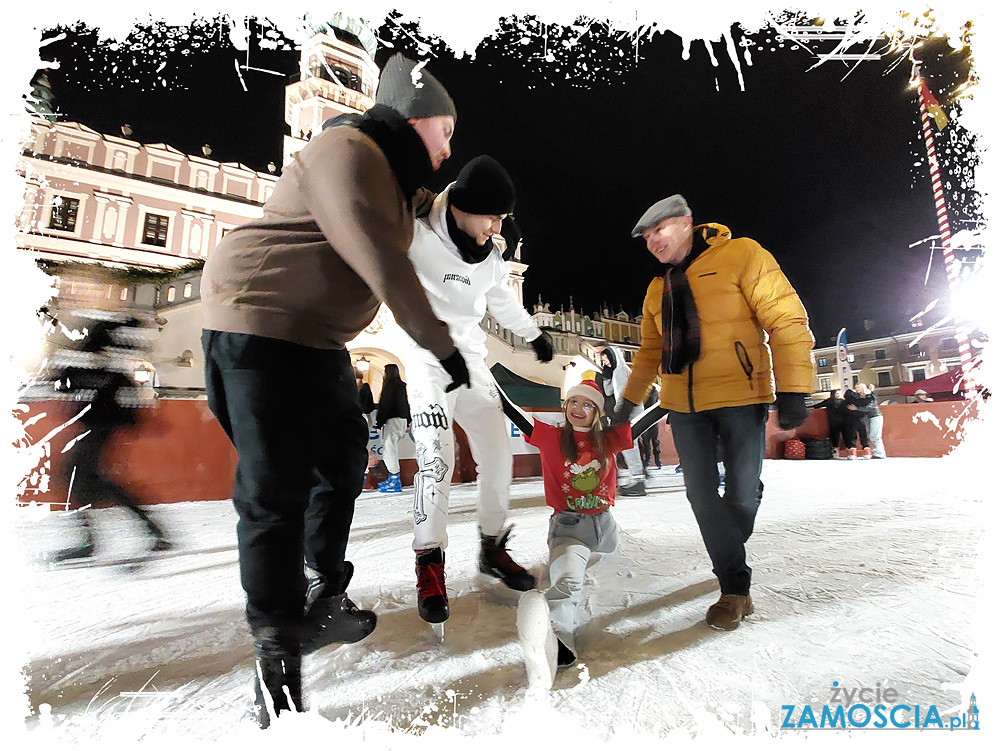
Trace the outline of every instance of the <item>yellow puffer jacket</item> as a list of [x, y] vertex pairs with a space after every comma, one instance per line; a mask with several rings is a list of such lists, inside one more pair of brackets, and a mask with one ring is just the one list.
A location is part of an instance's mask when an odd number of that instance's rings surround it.
[[[813, 371], [811, 356], [814, 341], [803, 305], [772, 255], [750, 238], [732, 238], [729, 228], [716, 223], [695, 226], [694, 231], [705, 236], [709, 246], [687, 268], [686, 275], [698, 313], [700, 328], [700, 357], [681, 374], [662, 374], [661, 406], [680, 412], [697, 412], [724, 407], [774, 402], [775, 392], [812, 393]], [[662, 276], [649, 283], [644, 301], [640, 349], [635, 356], [630, 380], [622, 396], [640, 405], [660, 369], [662, 354]]]

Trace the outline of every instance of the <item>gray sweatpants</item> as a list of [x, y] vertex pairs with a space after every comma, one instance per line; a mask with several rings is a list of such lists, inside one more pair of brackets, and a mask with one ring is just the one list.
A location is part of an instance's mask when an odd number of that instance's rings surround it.
[[550, 587], [546, 593], [553, 629], [558, 639], [576, 653], [575, 635], [582, 623], [581, 607], [585, 572], [592, 553], [610, 553], [616, 549], [618, 541], [618, 528], [609, 510], [596, 514], [583, 514], [572, 511], [563, 511], [552, 515], [549, 522], [548, 542], [550, 553], [549, 571]]
[[884, 418], [881, 414], [871, 417], [863, 417], [867, 429], [871, 445], [872, 453], [874, 458], [886, 458], [885, 448], [882, 439], [882, 434]]
[[407, 420], [401, 417], [394, 417], [386, 420], [385, 424], [382, 429], [383, 451], [383, 459], [390, 474], [400, 474], [398, 444], [406, 434]]

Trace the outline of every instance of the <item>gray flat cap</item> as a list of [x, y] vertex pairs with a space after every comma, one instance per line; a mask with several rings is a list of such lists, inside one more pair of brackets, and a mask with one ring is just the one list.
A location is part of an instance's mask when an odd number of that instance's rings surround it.
[[655, 203], [646, 211], [632, 230], [632, 237], [641, 237], [644, 230], [651, 228], [664, 219], [691, 215], [692, 213], [685, 198], [678, 193]]
[[438, 116], [450, 116], [456, 119], [456, 112], [454, 103], [444, 86], [426, 69], [398, 52], [390, 58], [381, 72], [375, 99], [376, 103], [385, 105], [394, 109], [407, 119], [414, 118], [420, 119]]

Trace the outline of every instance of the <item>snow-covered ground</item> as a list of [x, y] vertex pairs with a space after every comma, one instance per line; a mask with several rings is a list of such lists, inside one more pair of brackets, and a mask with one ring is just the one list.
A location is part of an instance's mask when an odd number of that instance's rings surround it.
[[[902, 704], [936, 707], [942, 715], [964, 712], [985, 671], [979, 669], [966, 681], [974, 661], [973, 620], [983, 607], [996, 612], [996, 596], [979, 582], [976, 565], [986, 499], [954, 459], [892, 459], [884, 461], [767, 461], [764, 472], [765, 494], [750, 547], [756, 612], [734, 633], [712, 631], [703, 617], [718, 589], [679, 476], [665, 470], [653, 471], [649, 496], [621, 499], [614, 512], [622, 532], [619, 550], [592, 564], [586, 606], [590, 619], [578, 640], [581, 662], [558, 675], [553, 692], [539, 699], [529, 694], [515, 629], [515, 595], [476, 573], [475, 485], [453, 487], [447, 573], [452, 611], [443, 645], [416, 614], [409, 491], [393, 497], [367, 491], [358, 501], [349, 555], [358, 568], [349, 595], [380, 616], [376, 632], [361, 644], [328, 648], [306, 659], [304, 681], [310, 716], [285, 723], [325, 723], [350, 730], [445, 726], [460, 734], [490, 735], [514, 717], [566, 724], [593, 740], [725, 731], [790, 735], [806, 732], [781, 728], [784, 705], [827, 704], [835, 681], [845, 687], [894, 687]], [[222, 741], [262, 736], [249, 719], [253, 665], [238, 576], [234, 512], [228, 501], [163, 505], [154, 509], [179, 545], [178, 551], [136, 571], [113, 565], [50, 570], [33, 564], [27, 589], [30, 647], [28, 694], [34, 713], [26, 722], [35, 741], [126, 743], [136, 738]], [[513, 557], [541, 574], [545, 570], [547, 516], [540, 480], [517, 480], [512, 485]], [[30, 557], [69, 543], [65, 517], [23, 510], [17, 531]], [[115, 509], [96, 512], [102, 562], [126, 555], [141, 542], [133, 519]], [[996, 706], [983, 712], [995, 723]]]

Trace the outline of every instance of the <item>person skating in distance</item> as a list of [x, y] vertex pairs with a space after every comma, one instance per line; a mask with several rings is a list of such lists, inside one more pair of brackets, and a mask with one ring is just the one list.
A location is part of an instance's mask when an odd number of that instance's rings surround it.
[[383, 459], [389, 474], [386, 480], [378, 483], [378, 490], [383, 493], [402, 493], [398, 447], [399, 443], [405, 435], [410, 415], [406, 384], [401, 378], [399, 368], [396, 364], [391, 363], [386, 365], [376, 417], [376, 427], [380, 430], [383, 444]]
[[[625, 360], [624, 353], [617, 347], [608, 344], [600, 351], [600, 362], [602, 366], [602, 388], [607, 404], [615, 405], [621, 400], [623, 391], [631, 374], [631, 369]], [[626, 469], [618, 476], [619, 492], [624, 496], [642, 496], [646, 495], [642, 458], [637, 439], [634, 446], [623, 451], [622, 456]], [[642, 411], [642, 407], [636, 407], [627, 419], [633, 419]]]
[[[51, 369], [46, 380], [30, 389], [37, 397], [68, 401], [79, 406], [77, 421], [84, 431], [63, 456], [63, 479], [69, 491], [68, 501], [78, 538], [77, 543], [52, 553], [47, 559], [53, 565], [92, 557], [96, 550], [96, 535], [90, 510], [94, 504], [109, 503], [126, 510], [138, 519], [150, 541], [149, 553], [165, 552], [173, 547], [165, 532], [137, 497], [108, 472], [102, 457], [106, 444], [120, 431], [135, 425], [143, 413], [155, 405], [155, 391], [136, 383], [134, 375], [137, 366], [149, 358], [152, 347], [148, 329], [139, 318], [126, 311], [80, 310], [74, 316], [84, 322], [85, 334], [75, 346], [57, 349], [49, 362]], [[30, 393], [24, 400], [32, 400]]]

